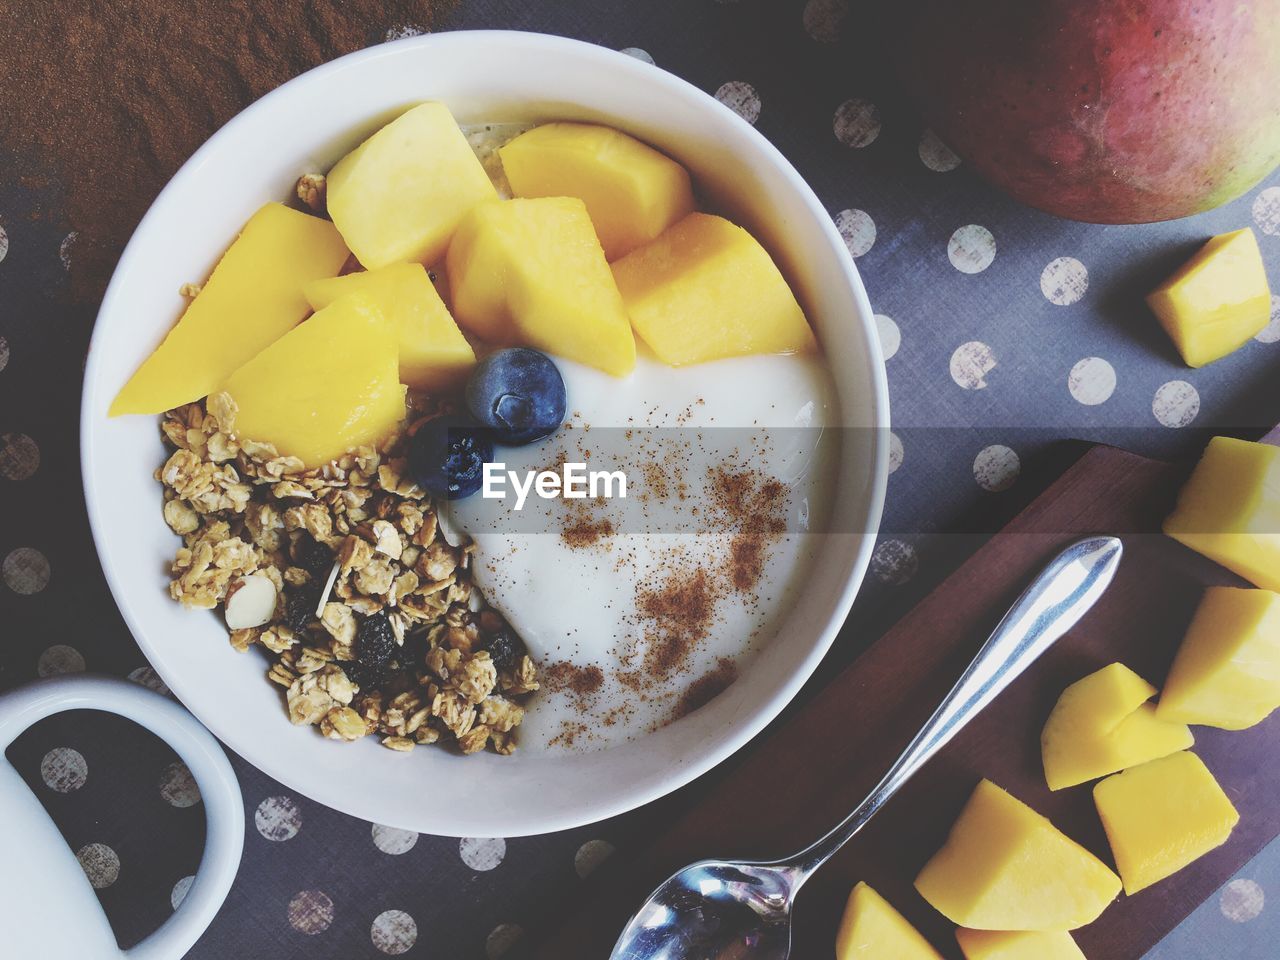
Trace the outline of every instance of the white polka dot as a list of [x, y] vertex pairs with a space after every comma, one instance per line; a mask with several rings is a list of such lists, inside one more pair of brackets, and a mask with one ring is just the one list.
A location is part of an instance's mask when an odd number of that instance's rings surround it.
[[60, 244], [59, 251], [59, 256], [64, 269], [70, 271], [72, 264], [72, 251], [79, 236], [78, 231], [73, 230], [66, 235]]
[[272, 796], [263, 800], [255, 810], [254, 818], [255, 826], [260, 835], [269, 841], [278, 842], [286, 841], [297, 835], [303, 822], [300, 807], [288, 796]]
[[46, 587], [50, 579], [51, 573], [49, 562], [41, 552], [33, 548], [21, 547], [9, 553], [0, 566], [0, 575], [8, 587], [16, 593], [27, 595], [38, 593]]
[[954, 170], [962, 163], [961, 158], [957, 155], [930, 129], [925, 129], [922, 134], [918, 146], [918, 156], [925, 167], [932, 171], [941, 173]]
[[0, 223], [0, 263], [4, 260], [9, 250], [9, 239], [6, 231], [2, 223]]
[[400, 910], [387, 910], [377, 916], [372, 923], [370, 933], [373, 946], [386, 955], [399, 955], [405, 953], [413, 947], [418, 937], [418, 931], [416, 923], [410, 915]]
[[876, 314], [875, 319], [883, 356], [886, 361], [896, 355], [900, 346], [901, 338], [900, 331], [896, 323], [888, 315]]
[[1280, 340], [1280, 294], [1272, 295], [1271, 302], [1270, 319], [1268, 325], [1255, 336], [1256, 341], [1267, 344], [1274, 343]]
[[918, 570], [918, 555], [911, 545], [899, 540], [886, 540], [878, 545], [874, 551], [870, 563], [872, 572], [881, 582], [891, 585], [902, 585], [914, 577]]
[[902, 465], [904, 458], [904, 448], [901, 440], [896, 433], [890, 432], [889, 437], [888, 472], [891, 474], [895, 473]]
[[1059, 257], [1048, 263], [1042, 272], [1040, 279], [1040, 285], [1043, 295], [1052, 303], [1063, 306], [1073, 304], [1082, 299], [1088, 287], [1089, 280], [1087, 268], [1077, 259], [1070, 257]]
[[480, 872], [492, 870], [502, 863], [506, 852], [506, 840], [498, 838], [462, 838], [459, 847], [460, 856], [464, 863], [472, 869]]
[[507, 954], [524, 936], [524, 929], [518, 925], [510, 923], [503, 923], [493, 929], [486, 939], [485, 947], [487, 960], [499, 960]]
[[878, 107], [869, 101], [859, 98], [852, 98], [843, 102], [836, 110], [833, 121], [833, 131], [837, 139], [843, 144], [851, 148], [863, 148], [874, 142], [881, 132], [881, 120]]
[[1181, 428], [1191, 423], [1198, 414], [1200, 407], [1200, 397], [1195, 387], [1186, 381], [1177, 380], [1166, 383], [1159, 387], [1154, 396], [1152, 406], [1153, 414], [1162, 425], [1172, 428]]
[[836, 226], [852, 256], [856, 258], [866, 254], [872, 247], [876, 238], [876, 228], [871, 216], [861, 209], [848, 209], [840, 212], [834, 218]]
[[636, 59], [652, 65], [655, 63], [654, 59], [646, 50], [636, 47], [625, 47], [620, 52]]
[[159, 782], [159, 789], [162, 797], [171, 805], [178, 808], [187, 808], [199, 803], [201, 799], [199, 788], [185, 763], [179, 761], [169, 764], [162, 773]]
[[128, 674], [128, 679], [162, 695], [171, 695], [170, 690], [150, 666], [144, 666], [135, 669]]
[[1067, 385], [1071, 396], [1081, 404], [1092, 406], [1102, 404], [1111, 397], [1116, 387], [1117, 379], [1114, 367], [1105, 359], [1098, 357], [1086, 357], [1075, 364], [1069, 372]]
[[1280, 234], [1280, 187], [1273, 187], [1262, 190], [1255, 199], [1252, 208], [1252, 216], [1257, 226], [1264, 234], [1273, 235]]
[[40, 462], [40, 453], [37, 444], [27, 435], [17, 432], [0, 435], [0, 477], [10, 480], [23, 480], [32, 476], [38, 469]]
[[993, 234], [986, 228], [975, 223], [959, 227], [950, 237], [947, 250], [949, 260], [956, 269], [967, 274], [974, 274], [982, 272], [990, 266], [996, 256], [996, 244]]
[[426, 29], [420, 26], [411, 24], [396, 24], [387, 29], [384, 36], [386, 41], [392, 41], [422, 35], [428, 32]]
[[759, 117], [762, 105], [760, 97], [752, 85], [743, 81], [729, 81], [721, 86], [714, 94], [715, 98], [723, 104], [731, 109], [749, 123], [755, 124]]
[[334, 904], [328, 895], [318, 890], [303, 890], [296, 894], [289, 903], [287, 913], [288, 922], [298, 932], [309, 935], [316, 935], [328, 929], [334, 918]]
[[1237, 923], [1245, 923], [1254, 919], [1260, 915], [1265, 905], [1265, 895], [1261, 886], [1251, 879], [1235, 879], [1224, 886], [1219, 898], [1219, 907], [1222, 914], [1227, 920]]
[[10, 357], [10, 349], [6, 338], [0, 335], [0, 371], [3, 371], [8, 365]]
[[401, 855], [412, 849], [416, 844], [419, 838], [419, 834], [413, 831], [386, 826], [375, 823], [372, 827], [372, 840], [376, 847], [384, 853], [391, 855]]
[[808, 0], [803, 11], [802, 19], [805, 30], [812, 39], [821, 43], [835, 43], [840, 39], [844, 24], [849, 14], [849, 0]]
[[990, 492], [1000, 492], [1008, 489], [1014, 485], [1020, 473], [1020, 460], [1016, 452], [1007, 446], [996, 444], [983, 448], [976, 456], [972, 467], [975, 480], [981, 488]]
[[980, 341], [971, 341], [960, 345], [953, 353], [950, 359], [950, 375], [957, 385], [968, 390], [980, 390], [987, 386], [986, 376], [998, 366], [994, 352], [988, 345]]
[[189, 892], [191, 886], [195, 879], [194, 875], [189, 875], [178, 880], [174, 885], [171, 891], [170, 900], [172, 909], [176, 911], [179, 908]]
[[37, 665], [37, 672], [40, 677], [44, 677], [83, 672], [86, 666], [84, 658], [79, 651], [69, 646], [60, 644], [49, 647], [40, 655]]
[[110, 847], [101, 843], [91, 843], [77, 850], [76, 856], [86, 876], [94, 889], [104, 889], [115, 883], [119, 876], [121, 866], [118, 854]]
[[46, 753], [41, 762], [41, 775], [44, 782], [49, 788], [59, 793], [69, 793], [79, 789], [86, 783], [88, 773], [87, 762], [81, 753], [70, 747], [55, 747]]
[[605, 840], [595, 839], [583, 843], [576, 852], [574, 858], [574, 865], [575, 871], [580, 878], [585, 878], [596, 870], [615, 853], [615, 846]]

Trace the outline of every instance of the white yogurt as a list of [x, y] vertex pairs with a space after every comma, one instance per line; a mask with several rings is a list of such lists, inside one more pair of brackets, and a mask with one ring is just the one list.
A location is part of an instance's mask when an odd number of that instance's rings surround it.
[[[560, 456], [627, 472], [630, 503], [591, 508], [591, 518], [614, 518], [616, 531], [587, 546], [570, 543], [562, 533], [579, 509], [563, 500], [531, 502], [525, 509], [542, 513], [513, 520], [509, 504], [475, 497], [453, 505], [453, 519], [476, 541], [474, 580], [488, 601], [507, 617], [544, 670], [572, 674], [595, 667], [600, 685], [593, 693], [545, 688], [531, 698], [521, 732], [521, 749], [595, 750], [642, 734], [673, 720], [686, 693], [702, 678], [716, 673], [722, 682], [772, 636], [771, 627], [786, 611], [806, 573], [817, 538], [797, 531], [820, 528], [832, 488], [837, 438], [818, 429], [839, 423], [834, 390], [821, 357], [754, 356], [670, 369], [642, 352], [633, 375], [621, 380], [557, 357], [566, 384], [571, 426], [538, 445], [501, 452], [510, 470], [541, 469]], [[787, 532], [764, 545], [762, 574], [749, 590], [737, 591], [724, 571], [736, 527], [714, 523], [714, 503], [705, 490], [707, 472], [724, 454], [758, 474], [781, 479], [788, 488]], [[716, 600], [710, 624], [670, 676], [658, 677], [643, 668], [654, 622], [641, 614], [636, 600], [683, 580], [672, 568], [687, 572], [705, 567]], [[644, 468], [658, 460], [665, 466], [667, 496], [660, 499]], [[675, 473], [689, 484], [687, 500], [674, 496]], [[706, 532], [679, 532], [682, 523]]]

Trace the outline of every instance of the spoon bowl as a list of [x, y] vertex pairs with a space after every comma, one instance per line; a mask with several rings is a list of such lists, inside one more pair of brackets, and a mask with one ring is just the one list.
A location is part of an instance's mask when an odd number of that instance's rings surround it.
[[611, 955], [611, 960], [788, 960], [791, 946], [791, 911], [795, 896], [807, 878], [849, 841], [912, 775], [1090, 609], [1111, 582], [1123, 552], [1121, 542], [1113, 537], [1090, 537], [1072, 543], [1050, 562], [1009, 610], [949, 694], [868, 797], [823, 838], [788, 859], [771, 862], [703, 860], [684, 868], [661, 884], [626, 925]]

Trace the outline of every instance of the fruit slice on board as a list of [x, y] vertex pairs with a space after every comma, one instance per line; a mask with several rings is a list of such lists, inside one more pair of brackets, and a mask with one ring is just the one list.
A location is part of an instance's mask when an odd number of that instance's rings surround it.
[[309, 281], [336, 274], [350, 254], [332, 223], [273, 202], [265, 205], [251, 217], [173, 329], [121, 390], [110, 407], [109, 415], [160, 413], [208, 395], [240, 366], [299, 323], [310, 309], [302, 290]]
[[1213, 437], [1189, 480], [1181, 490], [1175, 510], [1164, 522], [1164, 532], [1188, 547], [1207, 556], [1260, 587], [1280, 592], [1280, 447], [1226, 437]]
[[956, 932], [956, 938], [966, 960], [1087, 960], [1069, 932], [988, 931], [959, 928]]
[[282, 455], [299, 457], [307, 468], [318, 467], [358, 447], [375, 445], [391, 433], [405, 416], [405, 388], [399, 383], [396, 333], [373, 301], [361, 294], [352, 294], [319, 311], [234, 372], [222, 387], [236, 406], [232, 431], [240, 441], [251, 440], [273, 444]]
[[859, 882], [851, 891], [837, 935], [835, 952], [837, 960], [862, 960], [866, 958], [892, 957], [896, 960], [942, 960], [941, 956], [916, 929], [912, 926], [876, 891], [864, 882]]
[[1093, 780], [1192, 746], [1194, 738], [1185, 724], [1157, 719], [1155, 707], [1147, 702], [1156, 689], [1123, 664], [1113, 663], [1066, 687], [1048, 718], [1041, 737], [1044, 770], [1049, 789], [1057, 790]]
[[1205, 593], [1176, 656], [1157, 707], [1157, 716], [1166, 720], [1212, 726], [1232, 730], [1245, 729], [1263, 720], [1280, 705], [1280, 594], [1268, 590], [1210, 586]]
[[1048, 820], [988, 780], [980, 781], [951, 831], [945, 844], [922, 869], [914, 884], [923, 897], [954, 924], [977, 929], [1015, 931], [1064, 931], [1078, 928], [1095, 920], [1120, 892], [1121, 880], [1090, 852], [1057, 830]]
[[1205, 764], [1195, 754], [1184, 751], [1128, 770], [1100, 782], [1094, 789], [1094, 799], [1128, 896], [1166, 878], [1227, 841], [1240, 816]]
[[379, 307], [398, 333], [400, 382], [416, 389], [441, 392], [460, 388], [475, 364], [475, 354], [449, 313], [422, 264], [402, 263], [368, 271], [314, 281], [306, 286], [305, 294], [313, 308], [319, 310], [350, 293], [364, 293]]

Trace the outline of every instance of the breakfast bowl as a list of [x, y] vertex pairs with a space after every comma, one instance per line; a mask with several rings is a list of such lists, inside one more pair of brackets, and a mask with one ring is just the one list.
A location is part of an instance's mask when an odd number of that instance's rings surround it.
[[[795, 695], [831, 646], [867, 569], [880, 517], [887, 475], [888, 406], [885, 376], [873, 315], [851, 257], [825, 208], [786, 159], [753, 127], [712, 97], [650, 64], [597, 46], [550, 36], [510, 32], [461, 32], [404, 39], [354, 53], [291, 80], [235, 117], [194, 154], [155, 200], [124, 252], [103, 301], [90, 347], [82, 403], [82, 464], [89, 517], [105, 575], [122, 615], [152, 665], [177, 697], [231, 749], [294, 791], [368, 821], [439, 835], [512, 837], [571, 828], [625, 812], [670, 792], [712, 768], [761, 731]], [[405, 108], [424, 100], [442, 101], [461, 124], [526, 124], [565, 119], [611, 125], [661, 150], [688, 168], [705, 203], [752, 232], [775, 259], [817, 333], [836, 394], [838, 444], [827, 532], [814, 534], [816, 559], [772, 634], [725, 692], [674, 722], [606, 749], [462, 755], [438, 749], [398, 753], [369, 738], [343, 746], [287, 721], [278, 687], [263, 681], [262, 658], [230, 649], [222, 620], [212, 611], [183, 609], [168, 596], [169, 564], [179, 543], [161, 515], [161, 493], [153, 474], [166, 456], [155, 417], [107, 417], [112, 398], [182, 313], [181, 285], [205, 278], [245, 221], [266, 202], [288, 198], [300, 174], [323, 170]]]

